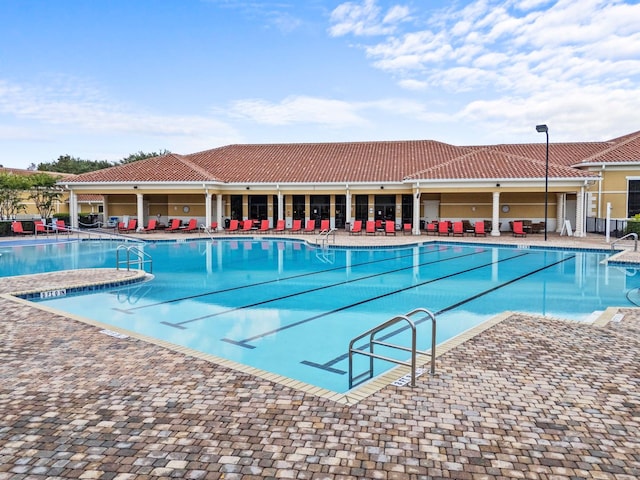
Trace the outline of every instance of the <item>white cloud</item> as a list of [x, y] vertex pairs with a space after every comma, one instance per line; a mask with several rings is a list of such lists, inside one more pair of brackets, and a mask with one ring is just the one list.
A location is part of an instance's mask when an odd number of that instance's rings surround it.
[[233, 116], [250, 119], [255, 122], [262, 124], [279, 126], [297, 124], [317, 124], [339, 128], [344, 126], [363, 125], [367, 123], [366, 119], [357, 113], [358, 107], [353, 104], [344, 101], [304, 96], [290, 96], [278, 103], [274, 103], [258, 99], [239, 100], [232, 103], [229, 113]]
[[381, 8], [377, 6], [375, 0], [365, 0], [362, 3], [350, 2], [343, 3], [335, 8], [331, 14], [331, 19], [332, 25], [328, 32], [335, 37], [351, 34], [358, 36], [372, 36], [392, 34], [396, 29], [398, 24], [406, 21], [410, 19], [409, 8], [402, 6], [394, 6], [387, 11], [384, 15]]

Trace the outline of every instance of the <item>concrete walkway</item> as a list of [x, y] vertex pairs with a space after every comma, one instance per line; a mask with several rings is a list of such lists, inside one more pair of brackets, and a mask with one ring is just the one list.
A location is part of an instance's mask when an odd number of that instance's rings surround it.
[[[513, 314], [437, 357], [436, 376], [421, 375], [416, 388], [387, 386], [355, 404], [347, 405], [131, 337], [114, 336], [91, 325], [42, 310], [2, 293], [0, 303], [0, 480], [33, 478], [144, 479], [155, 478], [272, 479], [611, 479], [628, 480], [640, 478], [640, 314], [635, 308], [607, 312], [611, 321], [595, 325]], [[30, 290], [95, 281], [83, 270], [51, 282], [51, 277], [29, 278]], [[343, 235], [335, 243], [415, 240], [409, 236], [361, 238]], [[18, 289], [2, 278], [0, 287], [4, 292]], [[596, 241], [564, 239], [595, 248]], [[116, 270], [96, 272], [104, 282]], [[635, 261], [635, 253], [627, 250], [625, 258]]]

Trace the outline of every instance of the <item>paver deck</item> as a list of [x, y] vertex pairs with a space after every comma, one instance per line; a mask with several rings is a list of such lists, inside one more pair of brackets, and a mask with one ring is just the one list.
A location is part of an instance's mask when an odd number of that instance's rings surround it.
[[[614, 321], [588, 324], [511, 313], [503, 320], [437, 357], [436, 376], [421, 375], [416, 388], [387, 386], [350, 406], [134, 338], [121, 338], [103, 334], [97, 327], [44, 311], [4, 294], [0, 296], [0, 479], [73, 478], [135, 480], [152, 478], [273, 479], [582, 479], [640, 479], [640, 311], [622, 308]], [[63, 285], [94, 281], [91, 271], [80, 271], [52, 283]], [[29, 279], [30, 289], [52, 286], [51, 278]], [[15, 280], [0, 279], [0, 290], [16, 292]], [[621, 257], [635, 261], [637, 254], [628, 250]], [[97, 272], [103, 281], [116, 272]], [[339, 241], [359, 241], [344, 235]]]

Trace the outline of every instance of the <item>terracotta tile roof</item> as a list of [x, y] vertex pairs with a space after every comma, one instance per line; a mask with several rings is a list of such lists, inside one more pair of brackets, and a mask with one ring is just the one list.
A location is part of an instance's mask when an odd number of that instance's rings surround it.
[[[511, 178], [516, 179], [544, 178], [545, 154], [546, 143], [461, 147], [430, 140], [408, 141], [237, 145], [231, 145], [187, 155], [169, 154], [77, 176], [72, 183], [113, 182], [164, 182], [168, 183], [213, 181], [236, 184], [249, 183], [352, 183], [401, 182], [405, 179], [447, 179], [454, 180]], [[588, 161], [593, 162], [640, 160], [640, 131], [608, 142], [554, 143], [549, 144], [549, 176], [559, 178], [578, 178], [593, 176], [587, 172], [572, 167]]]
[[103, 203], [104, 201], [104, 197], [103, 195], [95, 194], [78, 194], [76, 199], [80, 202], [85, 203]]
[[[482, 179], [532, 179], [545, 177], [546, 162], [505, 153], [488, 148], [474, 150], [465, 155], [409, 176], [413, 179], [463, 180]], [[549, 176], [556, 178], [577, 178], [598, 176], [589, 172], [550, 163], [549, 168]]]
[[220, 180], [213, 175], [203, 170], [183, 156], [175, 154], [169, 154], [161, 156], [150, 158], [79, 175], [74, 178], [72, 182], [98, 182], [102, 183], [137, 182], [198, 182]]
[[233, 145], [189, 155], [188, 158], [196, 164], [231, 183], [305, 183], [316, 182], [325, 183], [340, 182], [399, 182], [410, 173], [463, 154], [466, 149], [434, 141], [390, 141], [388, 142], [366, 142], [298, 144]]

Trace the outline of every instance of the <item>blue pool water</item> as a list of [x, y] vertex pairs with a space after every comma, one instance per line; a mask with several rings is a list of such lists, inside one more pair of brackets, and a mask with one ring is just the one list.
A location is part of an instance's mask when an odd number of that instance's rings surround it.
[[[153, 257], [153, 281], [115, 290], [42, 301], [48, 306], [289, 377], [338, 392], [348, 390], [347, 350], [350, 339], [394, 316], [421, 307], [434, 311], [438, 320], [438, 344], [506, 310], [511, 310], [581, 320], [609, 306], [631, 306], [628, 294], [640, 287], [640, 279], [635, 270], [602, 264], [608, 252], [563, 251], [438, 243], [383, 249], [318, 249], [293, 240], [235, 240], [147, 243], [143, 249]], [[115, 244], [111, 242], [79, 242], [0, 249], [1, 275], [42, 272], [61, 269], [115, 266]], [[418, 349], [430, 349], [430, 322], [420, 322], [418, 329]], [[408, 344], [408, 331], [397, 329], [390, 341]], [[386, 362], [376, 362], [376, 374], [395, 366]], [[365, 368], [365, 358], [356, 361], [356, 372]]]

